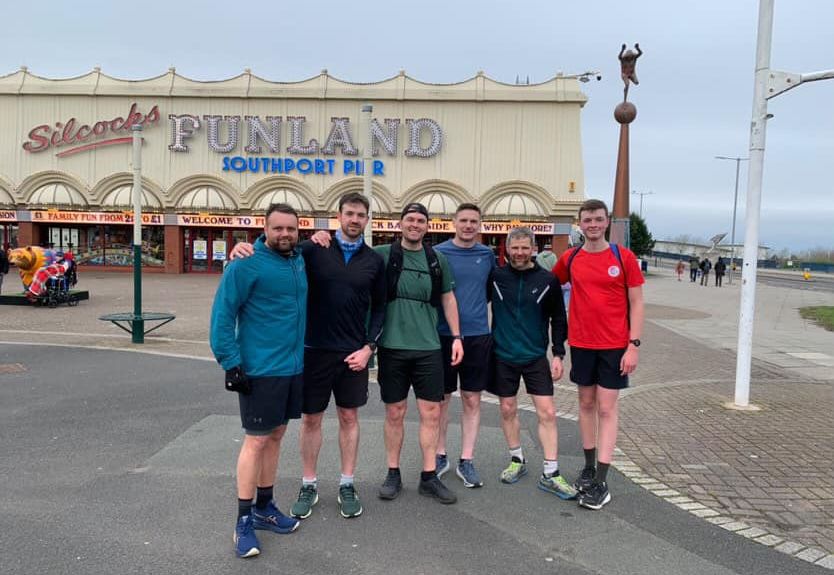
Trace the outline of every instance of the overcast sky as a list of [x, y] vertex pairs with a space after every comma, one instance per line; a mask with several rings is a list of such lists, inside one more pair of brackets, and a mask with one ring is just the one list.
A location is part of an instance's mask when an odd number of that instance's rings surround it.
[[[247, 68], [269, 80], [291, 81], [309, 78], [325, 68], [336, 77], [350, 81], [374, 81], [390, 77], [403, 68], [413, 78], [434, 83], [466, 80], [480, 70], [499, 81], [514, 82], [517, 76], [541, 83], [561, 70], [567, 74], [599, 69], [604, 80], [582, 85], [589, 99], [583, 111], [583, 142], [587, 196], [612, 201], [618, 131], [612, 112], [622, 93], [617, 56], [621, 44], [639, 42], [645, 53], [638, 62], [639, 85], [629, 90], [639, 114], [631, 129], [631, 189], [645, 192], [642, 212], [655, 238], [667, 239], [683, 234], [707, 238], [731, 229], [735, 162], [714, 160], [714, 156], [748, 156], [758, 9], [756, 0], [590, 2], [450, 0], [343, 2], [231, 2], [145, 0], [139, 3], [88, 0], [24, 2], [4, 0], [4, 32], [0, 38], [0, 74], [13, 73], [21, 64], [42, 77], [67, 77], [83, 74], [97, 65], [107, 74], [132, 80], [160, 75], [172, 64], [180, 74], [201, 80], [229, 78]], [[834, 247], [834, 79], [806, 84], [770, 101], [765, 163], [760, 243], [775, 248]], [[771, 68], [796, 73], [834, 69], [834, 0], [776, 0]], [[740, 244], [744, 237], [747, 171], [743, 162], [736, 238]], [[632, 196], [632, 210], [639, 209], [639, 196]]]

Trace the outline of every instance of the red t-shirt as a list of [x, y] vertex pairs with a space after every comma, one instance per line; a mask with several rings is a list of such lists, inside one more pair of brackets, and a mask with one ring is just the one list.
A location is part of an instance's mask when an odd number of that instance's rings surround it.
[[618, 245], [625, 271], [624, 275], [619, 261], [610, 248], [600, 252], [592, 253], [581, 249], [571, 263], [570, 277], [568, 277], [567, 262], [573, 250], [566, 250], [552, 271], [562, 283], [571, 282], [571, 292], [569, 310], [568, 343], [573, 347], [596, 349], [619, 349], [627, 347], [629, 337], [627, 292], [626, 287], [639, 287], [645, 282], [635, 255], [627, 248]]

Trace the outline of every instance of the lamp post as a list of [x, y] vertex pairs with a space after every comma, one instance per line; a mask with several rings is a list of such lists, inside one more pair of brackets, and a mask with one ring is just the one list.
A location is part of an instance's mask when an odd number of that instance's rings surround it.
[[724, 160], [731, 160], [736, 162], [736, 171], [735, 186], [733, 208], [732, 228], [731, 235], [731, 264], [728, 273], [728, 283], [732, 284], [735, 255], [735, 240], [736, 220], [737, 208], [738, 190], [740, 166], [740, 161], [748, 161], [750, 158], [733, 157], [719, 156], [715, 156], [715, 159]]
[[364, 241], [369, 246], [373, 246], [373, 231], [372, 227], [373, 213], [372, 209], [373, 203], [373, 190], [372, 186], [373, 164], [373, 145], [372, 118], [373, 106], [370, 104], [362, 104], [360, 111], [361, 125], [364, 132], [365, 141], [362, 146], [363, 168], [363, 193], [368, 200], [369, 204], [368, 213], [368, 221], [364, 233]]
[[653, 195], [654, 193], [650, 191], [646, 192], [639, 192], [633, 189], [632, 194], [641, 196], [640, 197], [639, 214], [642, 219], [643, 196], [647, 195]]
[[767, 110], [767, 101], [806, 82], [834, 79], [834, 69], [804, 74], [779, 71], [770, 69], [774, 0], [760, 0], [754, 81], [754, 94], [750, 127], [749, 164], [744, 252], [742, 271], [735, 390], [734, 402], [730, 407], [741, 409], [750, 409], [749, 400], [752, 353], [753, 323], [755, 312], [755, 295], [763, 171], [767, 121], [772, 117]]

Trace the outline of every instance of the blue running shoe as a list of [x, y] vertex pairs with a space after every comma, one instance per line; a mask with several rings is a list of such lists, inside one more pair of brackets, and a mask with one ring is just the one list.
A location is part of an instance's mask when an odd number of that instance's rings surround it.
[[270, 501], [265, 509], [254, 507], [252, 512], [254, 529], [267, 530], [282, 534], [290, 533], [296, 530], [299, 525], [299, 521], [283, 514], [277, 507], [273, 501]]
[[462, 480], [465, 487], [470, 488], [478, 488], [484, 486], [473, 464], [472, 460], [461, 460], [456, 469], [457, 476]]
[[247, 558], [256, 556], [260, 554], [259, 543], [254, 530], [253, 520], [251, 515], [247, 515], [239, 518], [235, 529], [234, 538], [235, 548], [237, 556], [241, 558]]
[[450, 463], [446, 454], [436, 454], [436, 474], [438, 477], [442, 477], [442, 475], [449, 471], [450, 467]]

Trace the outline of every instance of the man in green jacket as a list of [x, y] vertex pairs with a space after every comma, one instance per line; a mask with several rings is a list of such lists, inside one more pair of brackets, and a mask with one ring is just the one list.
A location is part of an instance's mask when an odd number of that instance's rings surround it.
[[[492, 303], [495, 373], [488, 390], [500, 398], [501, 424], [508, 445], [511, 463], [501, 474], [501, 482], [513, 484], [528, 472], [520, 441], [520, 426], [517, 409], [517, 395], [522, 375], [528, 392], [533, 401], [539, 422], [538, 431], [544, 454], [543, 471], [537, 483], [537, 488], [565, 499], [574, 499], [578, 492], [559, 473], [558, 458], [558, 441], [553, 381], [561, 378], [563, 370], [564, 342], [567, 336], [567, 320], [559, 280], [532, 260], [535, 237], [530, 228], [516, 228], [508, 234], [506, 242], [509, 265], [495, 270], [491, 278], [490, 293]], [[548, 363], [547, 348], [552, 343], [553, 360]]]

